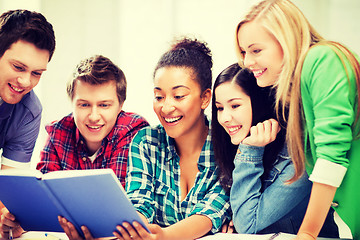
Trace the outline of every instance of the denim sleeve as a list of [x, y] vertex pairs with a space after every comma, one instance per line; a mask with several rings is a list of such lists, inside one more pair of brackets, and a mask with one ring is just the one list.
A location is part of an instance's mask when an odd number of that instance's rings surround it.
[[233, 183], [230, 193], [230, 201], [233, 212], [233, 220], [235, 228], [238, 233], [255, 234], [276, 222], [289, 213], [296, 206], [307, 198], [311, 188], [311, 183], [308, 179], [308, 177], [305, 173], [299, 180], [291, 184], [285, 183], [294, 175], [294, 169], [290, 158], [279, 158], [272, 170], [276, 172], [272, 176], [271, 183], [265, 189], [261, 189], [263, 184], [261, 177], [264, 171], [262, 161], [264, 151], [264, 147], [259, 147], [240, 144], [234, 160], [235, 168], [233, 172]]

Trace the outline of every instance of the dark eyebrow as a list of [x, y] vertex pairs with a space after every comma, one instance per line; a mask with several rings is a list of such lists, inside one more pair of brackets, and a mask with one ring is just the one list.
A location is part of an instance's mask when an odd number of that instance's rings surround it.
[[231, 98], [233, 99], [229, 99], [228, 102], [231, 102], [237, 100], [243, 100], [243, 98]]
[[[190, 88], [184, 85], [177, 85], [179, 86], [175, 86], [171, 89], [173, 90], [177, 90], [176, 89], [180, 88], [184, 87], [182, 88], [190, 89]], [[158, 90], [160, 91], [163, 90], [159, 87], [154, 87], [154, 90]]]
[[[14, 62], [18, 64], [24, 66], [22, 67], [27, 68], [29, 67], [25, 64], [15, 59], [13, 59]], [[36, 69], [38, 70], [33, 70], [36, 71], [45, 71], [48, 69]]]
[[172, 88], [174, 90], [179, 88], [183, 88], [182, 87], [187, 89], [191, 89], [188, 87], [183, 85], [179, 85]]

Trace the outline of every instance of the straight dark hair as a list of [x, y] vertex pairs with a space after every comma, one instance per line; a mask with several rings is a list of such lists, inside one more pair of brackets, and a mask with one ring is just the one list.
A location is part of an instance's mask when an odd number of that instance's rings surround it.
[[[212, 98], [212, 112], [211, 131], [215, 158], [216, 162], [220, 169], [219, 178], [221, 184], [226, 191], [230, 190], [232, 183], [232, 172], [234, 168], [234, 159], [238, 146], [232, 144], [229, 134], [225, 130], [218, 121], [217, 116], [216, 98], [215, 91], [218, 86], [227, 82], [234, 82], [250, 97], [252, 112], [252, 126], [271, 118], [276, 119], [276, 113], [274, 109], [275, 99], [275, 90], [271, 88], [262, 88], [257, 85], [256, 79], [251, 71], [245, 68], [241, 68], [236, 62], [223, 70], [216, 79], [214, 84]], [[284, 146], [285, 132], [283, 126], [277, 136], [276, 140], [266, 146], [265, 149], [263, 158], [264, 174], [268, 173], [277, 158], [277, 156], [283, 147]]]

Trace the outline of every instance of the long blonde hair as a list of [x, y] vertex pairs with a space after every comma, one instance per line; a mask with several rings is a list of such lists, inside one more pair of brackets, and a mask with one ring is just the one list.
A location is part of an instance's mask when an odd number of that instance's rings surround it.
[[[305, 162], [303, 126], [303, 116], [300, 85], [301, 72], [304, 60], [310, 48], [320, 44], [330, 46], [340, 58], [343, 64], [348, 77], [349, 77], [349, 71], [346, 66], [345, 59], [349, 62], [356, 78], [358, 95], [360, 97], [360, 66], [354, 55], [344, 46], [339, 43], [325, 40], [311, 25], [299, 9], [293, 3], [288, 0], [264, 0], [252, 7], [248, 13], [238, 25], [236, 29], [236, 51], [241, 67], [243, 64], [243, 59], [239, 45], [238, 32], [241, 26], [246, 23], [252, 21], [257, 21], [263, 25], [267, 30], [271, 34], [276, 38], [283, 50], [283, 56], [282, 69], [277, 82], [274, 86], [277, 90], [275, 106], [279, 116], [287, 121], [287, 136], [286, 138], [289, 150], [295, 169], [294, 175], [290, 182], [296, 181], [305, 171]], [[358, 121], [359, 112], [359, 108], [356, 119]], [[360, 106], [360, 100], [358, 97], [358, 106]]]

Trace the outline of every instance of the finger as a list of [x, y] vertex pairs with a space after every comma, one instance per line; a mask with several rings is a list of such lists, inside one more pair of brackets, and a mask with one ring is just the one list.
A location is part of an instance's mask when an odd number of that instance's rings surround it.
[[118, 225], [116, 228], [120, 234], [116, 233], [118, 232], [113, 232], [117, 234], [114, 235], [116, 236], [120, 239], [125, 239], [123, 240], [131, 239], [130, 235], [129, 234], [124, 226]]
[[116, 228], [117, 231], [114, 231], [113, 233], [116, 238], [122, 240], [124, 239], [122, 235], [122, 232], [125, 231], [127, 231], [121, 227], [123, 226], [118, 225]]
[[84, 234], [85, 239], [88, 240], [93, 240], [94, 238], [93, 239], [92, 235], [86, 226], [81, 226], [81, 228]]
[[250, 136], [252, 137], [256, 137], [258, 134], [258, 130], [257, 126], [252, 126], [250, 129]]
[[74, 225], [70, 222], [67, 222], [68, 227], [70, 231], [70, 233], [72, 237], [72, 239], [76, 240], [78, 239], [82, 239], [82, 238], [79, 234], [77, 230]]
[[265, 121], [264, 121], [262, 125], [263, 125], [263, 130], [264, 128], [263, 135], [262, 134], [263, 138], [263, 139], [265, 143], [266, 143], [270, 142], [271, 136], [271, 131], [272, 133], [271, 129], [272, 125], [271, 126], [271, 121], [267, 120]]
[[232, 220], [229, 222], [228, 231], [228, 233], [233, 233], [234, 231], [234, 224]]
[[133, 222], [133, 226], [138, 234], [141, 238], [142, 239], [150, 239], [150, 234], [142, 225], [137, 222]]
[[226, 233], [227, 231], [228, 225], [226, 224], [225, 223], [222, 227], [221, 233], [222, 231], [222, 233]]
[[281, 129], [279, 125], [278, 121], [277, 121], [274, 119], [270, 119], [271, 125], [271, 138], [273, 142], [275, 140], [277, 135]]
[[258, 123], [256, 126], [257, 130], [257, 135], [260, 136], [264, 136], [265, 130], [265, 126], [263, 121], [262, 123]]
[[1, 210], [2, 214], [0, 215], [6, 219], [10, 220], [11, 221], [15, 221], [15, 216], [8, 211], [7, 208], [4, 208]]
[[60, 225], [66, 234], [69, 238], [70, 239], [71, 239], [71, 235], [69, 227], [68, 229], [67, 220], [65, 218], [58, 216], [58, 220], [60, 224]]
[[124, 222], [123, 225], [127, 231], [131, 239], [137, 239], [139, 236], [137, 232], [133, 227], [132, 225], [126, 222]]

